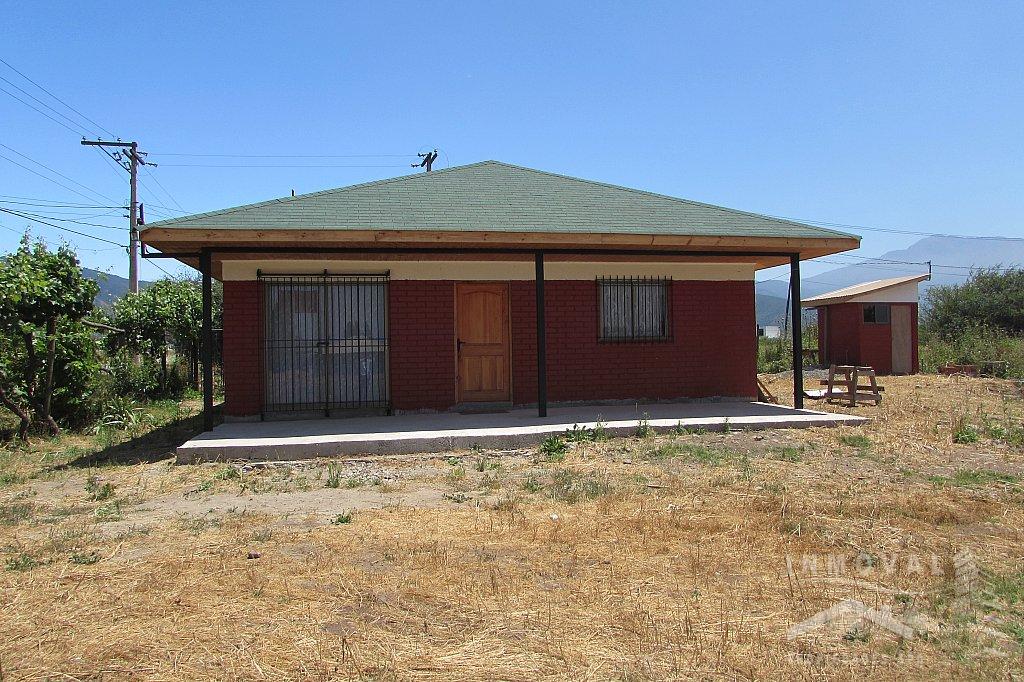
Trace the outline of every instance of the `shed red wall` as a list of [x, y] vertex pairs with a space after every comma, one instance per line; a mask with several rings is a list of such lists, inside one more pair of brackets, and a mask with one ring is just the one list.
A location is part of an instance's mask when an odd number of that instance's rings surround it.
[[[819, 324], [824, 319], [826, 338], [821, 356], [824, 364], [854, 364], [872, 366], [879, 375], [892, 373], [892, 333], [890, 324], [872, 324], [863, 322], [863, 303], [842, 303], [819, 308]], [[918, 305], [914, 303], [890, 303], [890, 307], [907, 306], [911, 308], [911, 337], [912, 373], [919, 372], [918, 337]]]
[[[672, 340], [652, 343], [603, 343], [598, 341], [598, 302], [596, 281], [546, 281], [548, 372], [548, 397], [551, 402], [611, 399], [658, 399], [720, 396], [750, 398], [756, 396], [756, 332], [753, 283], [749, 281], [675, 281], [672, 286]], [[389, 283], [390, 378], [392, 407], [397, 410], [448, 409], [456, 402], [455, 317], [455, 282], [395, 280]], [[262, 400], [260, 299], [258, 282], [226, 282], [224, 292], [224, 367], [227, 415], [238, 417], [259, 414]], [[510, 297], [513, 403], [527, 404], [536, 402], [535, 283], [528, 281], [510, 282]]]

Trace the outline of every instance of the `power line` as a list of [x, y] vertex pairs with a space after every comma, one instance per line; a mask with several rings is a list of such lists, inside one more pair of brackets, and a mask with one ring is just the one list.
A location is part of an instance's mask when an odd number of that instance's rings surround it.
[[[55, 109], [16, 84], [0, 75], [0, 80], [6, 83], [50, 111], [59, 116], [69, 123], [84, 132], [85, 128], [81, 126], [79, 122], [72, 119], [61, 112]], [[6, 92], [10, 95], [12, 93]]]
[[294, 154], [221, 154], [176, 153], [151, 152], [153, 156], [165, 156], [207, 158], [319, 158], [407, 158], [411, 156], [410, 154], [362, 154], [340, 155]]
[[[122, 206], [110, 206], [90, 204], [60, 203], [38, 203], [42, 200], [22, 201], [6, 200], [7, 195], [0, 195], [0, 203], [51, 208], [67, 208], [90, 209], [125, 209], [128, 207]], [[26, 197], [16, 197], [19, 199], [29, 199]]]
[[20, 211], [15, 209], [6, 209], [7, 212], [20, 217], [31, 219], [40, 218], [48, 220], [54, 220], [60, 222], [65, 222], [87, 226], [98, 227], [122, 231], [124, 228], [70, 219], [31, 212]]
[[20, 205], [16, 202], [9, 202], [0, 200], [0, 204], [12, 209], [35, 214], [45, 217], [56, 216], [67, 216], [79, 219], [95, 219], [114, 215], [126, 209], [120, 208], [115, 210], [103, 211], [96, 211], [84, 212], [80, 210], [65, 211], [63, 210], [45, 210], [53, 208], [50, 206], [46, 206], [31, 208]]
[[407, 166], [398, 164], [384, 165], [360, 165], [338, 164], [322, 164], [316, 165], [298, 164], [190, 164], [161, 163], [160, 165], [164, 167], [218, 168], [232, 169], [247, 168], [255, 169], [258, 168], [266, 168], [270, 169], [281, 168], [407, 168]]
[[862, 230], [887, 233], [900, 234], [919, 236], [950, 237], [963, 239], [1008, 241], [1024, 241], [1024, 238], [986, 235], [973, 235], [942, 233], [906, 230], [891, 228], [883, 228], [798, 218], [770, 215], [765, 213], [766, 217], [783, 220], [820, 226]]
[[122, 248], [127, 248], [117, 242], [86, 233], [77, 231], [63, 226], [54, 224], [41, 219], [20, 215], [16, 212], [0, 207], [0, 212], [6, 213], [60, 230], [99, 241], [115, 245]]
[[58, 181], [48, 177], [12, 159], [1, 154], [0, 153], [0, 158], [20, 167], [27, 171], [78, 195], [87, 199], [94, 200], [95, 199]]
[[83, 119], [102, 131], [113, 137], [117, 136], [75, 108], [35, 81], [6, 61], [0, 58], [0, 62], [29, 82], [31, 83], [57, 101], [70, 110], [77, 114]]
[[[142, 167], [148, 177], [153, 180], [162, 191], [166, 197], [182, 211], [187, 213], [173, 195], [172, 196], [159, 180], [154, 173], [153, 173], [145, 166]], [[142, 180], [143, 185], [149, 189], [144, 180]]]
[[174, 275], [161, 266], [153, 259], [146, 260], [151, 265], [155, 267], [169, 277], [173, 278]]
[[[97, 248], [90, 248], [81, 246], [76, 244], [74, 247], [76, 251], [84, 251], [94, 253], [106, 252], [116, 250], [122, 250], [121, 246]], [[54, 242], [47, 240], [40, 236], [33, 236], [32, 238], [43, 242], [48, 246], [52, 248], [58, 248], [69, 243], [65, 242], [62, 244], [55, 244]], [[30, 232], [20, 231], [0, 223], [0, 229], [3, 229], [22, 237], [26, 234], [31, 234]]]
[[125, 206], [102, 206], [90, 204], [86, 205], [79, 205], [75, 202], [68, 200], [21, 196], [17, 195], [6, 195], [0, 194], [0, 199], [14, 199], [35, 202], [46, 202], [38, 205], [42, 205], [75, 204], [74, 207], [89, 208], [125, 208]]
[[33, 159], [0, 142], [0, 146], [35, 164], [64, 179], [95, 194], [95, 195], [112, 202], [118, 201], [111, 198], [55, 170], [44, 164]]
[[6, 94], [19, 102], [32, 109], [38, 113], [68, 130], [78, 136], [83, 134], [82, 129], [77, 130], [69, 126], [63, 122], [46, 113], [46, 112], [27, 102], [11, 92], [1, 87], [0, 88], [0, 92]]
[[[935, 267], [951, 268], [955, 269], [970, 270], [976, 269], [980, 266], [970, 266], [936, 263], [933, 261], [904, 261], [880, 258], [868, 257], [845, 253], [833, 254], [829, 257], [855, 258], [866, 262], [860, 263], [843, 263], [849, 265], [887, 264], [892, 265], [931, 265]], [[1020, 269], [1015, 267], [989, 266], [981, 266], [989, 269], [993, 269], [1005, 271], [1015, 270]]]

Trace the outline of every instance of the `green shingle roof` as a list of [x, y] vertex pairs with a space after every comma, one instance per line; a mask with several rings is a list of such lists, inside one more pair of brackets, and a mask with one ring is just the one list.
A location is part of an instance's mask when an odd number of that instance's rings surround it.
[[520, 167], [493, 160], [448, 169], [411, 175], [151, 223], [147, 228], [282, 230], [290, 229], [468, 231], [653, 234], [697, 236], [739, 236], [799, 238], [856, 238], [851, 234], [682, 199]]

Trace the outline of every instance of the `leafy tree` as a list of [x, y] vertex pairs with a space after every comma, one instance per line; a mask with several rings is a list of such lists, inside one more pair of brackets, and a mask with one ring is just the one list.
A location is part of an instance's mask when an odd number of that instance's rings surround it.
[[76, 256], [66, 244], [51, 252], [41, 240], [33, 242], [26, 233], [17, 251], [0, 260], [0, 402], [20, 419], [18, 436], [25, 439], [33, 422], [39, 421], [55, 436], [60, 430], [55, 417], [67, 416], [55, 410], [54, 395], [58, 396], [58, 408], [65, 409], [69, 377], [89, 371], [87, 365], [93, 358], [90, 343], [83, 340], [81, 321], [92, 309], [99, 285], [83, 276]]
[[945, 338], [957, 336], [968, 330], [982, 327], [998, 329], [1013, 334], [1024, 333], [1024, 269], [993, 269], [977, 270], [966, 283], [955, 286], [937, 286], [928, 290], [923, 318], [926, 330]]
[[177, 355], [187, 360], [194, 380], [198, 375], [197, 367], [201, 340], [202, 296], [200, 283], [189, 279], [165, 279], [156, 282], [137, 294], [129, 294], [114, 302], [112, 324], [122, 330], [108, 335], [108, 345], [111, 351], [125, 351], [151, 357], [158, 356], [161, 360], [161, 383], [166, 385], [167, 375], [166, 355], [172, 345]]

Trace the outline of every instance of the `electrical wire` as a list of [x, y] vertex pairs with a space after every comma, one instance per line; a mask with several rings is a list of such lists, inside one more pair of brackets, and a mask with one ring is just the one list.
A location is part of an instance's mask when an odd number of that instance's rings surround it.
[[7, 212], [13, 215], [29, 219], [39, 219], [54, 220], [60, 222], [66, 222], [86, 226], [98, 227], [115, 230], [124, 231], [123, 227], [112, 226], [76, 220], [29, 212], [9, 209], [3, 209]]
[[[61, 112], [55, 109], [16, 84], [0, 75], [0, 80], [12, 87], [55, 114], [59, 116], [72, 125], [78, 128], [82, 131], [86, 130], [79, 122], [72, 119]], [[12, 94], [8, 92], [7, 94]]]
[[111, 198], [57, 171], [42, 163], [37, 161], [26, 155], [0, 142], [0, 146], [21, 157], [78, 186], [83, 188], [104, 199], [111, 202], [116, 202], [117, 200]]
[[[56, 208], [100, 209], [114, 209], [127, 210], [126, 206], [110, 206], [90, 204], [62, 203], [38, 203], [43, 200], [26, 197], [15, 197], [8, 195], [0, 195], [0, 203], [31, 206], [37, 207]], [[8, 198], [13, 199], [31, 199], [31, 201], [8, 200]]]
[[234, 164], [192, 164], [160, 163], [161, 167], [217, 168], [233, 169], [246, 168], [267, 168], [271, 169], [280, 168], [405, 168], [408, 166], [402, 165], [356, 165], [340, 164], [316, 165], [294, 164], [252, 164], [248, 165]]
[[0, 153], [0, 158], [20, 167], [27, 171], [78, 195], [87, 199], [95, 200], [95, 198], [91, 197], [60, 182], [44, 175]]
[[67, 108], [80, 116], [81, 118], [90, 123], [101, 131], [106, 133], [111, 137], [116, 138], [116, 135], [63, 100], [6, 61], [0, 58], [0, 62], [29, 82], [31, 83], [57, 101]]
[[78, 136], [84, 136], [85, 134], [81, 128], [77, 130], [69, 126], [63, 122], [51, 116], [44, 111], [27, 102], [4, 88], [0, 87], [0, 92], [6, 94], [19, 102], [32, 109], [38, 113], [68, 130]]
[[41, 219], [24, 216], [19, 216], [17, 212], [0, 207], [0, 212], [7, 213], [13, 215], [60, 230], [117, 246], [123, 248], [128, 248], [126, 246], [114, 241], [86, 233], [77, 231], [63, 226], [54, 224]]
[[155, 260], [151, 259], [146, 259], [145, 262], [146, 262], [159, 270], [169, 277], [173, 279], [174, 275], [158, 264]]
[[180, 211], [187, 213], [187, 212], [176, 199], [164, 186], [155, 175], [147, 166], [142, 166], [146, 173], [158, 186], [171, 201]]
[[1024, 241], [1024, 238], [986, 235], [973, 235], [942, 233], [906, 230], [891, 228], [883, 228], [860, 225], [847, 224], [816, 220], [778, 216], [763, 213], [764, 217], [819, 226], [863, 230], [877, 232], [918, 236], [951, 237], [963, 239], [1009, 241]]
[[322, 158], [326, 159], [333, 158], [409, 158], [411, 154], [367, 154], [333, 155], [298, 154], [216, 154], [194, 153], [175, 153], [151, 152], [151, 155], [156, 156], [195, 157], [196, 158], [280, 158], [284, 159], [297, 158]]

